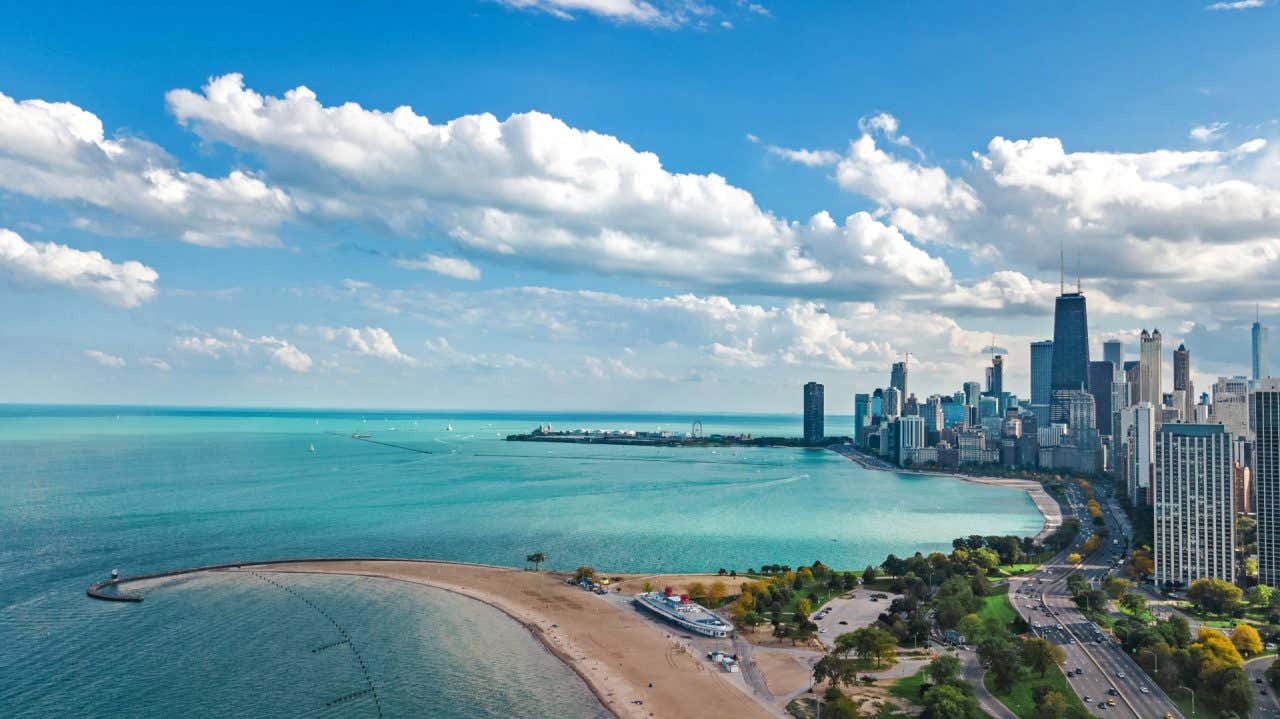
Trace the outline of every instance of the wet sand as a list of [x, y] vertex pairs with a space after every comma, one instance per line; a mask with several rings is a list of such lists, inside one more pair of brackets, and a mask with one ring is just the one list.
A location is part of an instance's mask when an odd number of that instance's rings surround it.
[[621, 608], [603, 598], [568, 585], [560, 575], [478, 565], [392, 560], [336, 560], [319, 562], [285, 563], [255, 566], [254, 571], [358, 575], [418, 583], [447, 590], [490, 604], [520, 622], [582, 678], [605, 706], [618, 717], [706, 717], [710, 719], [775, 716], [706, 663], [698, 661], [629, 607]]

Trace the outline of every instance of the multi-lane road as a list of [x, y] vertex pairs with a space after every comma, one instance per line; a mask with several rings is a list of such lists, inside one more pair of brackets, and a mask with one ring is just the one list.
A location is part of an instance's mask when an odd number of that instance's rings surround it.
[[[1063, 551], [1035, 572], [1011, 581], [1010, 600], [1034, 633], [1062, 647], [1066, 655], [1063, 671], [1068, 674], [1068, 683], [1094, 715], [1108, 717], [1136, 717], [1147, 719], [1183, 716], [1174, 704], [1113, 639], [1104, 633], [1075, 606], [1067, 586], [1067, 575], [1077, 571], [1090, 583], [1101, 583], [1124, 555], [1129, 538], [1126, 530], [1104, 509], [1104, 518], [1109, 531], [1102, 544], [1078, 569], [1065, 562], [1068, 553], [1078, 551], [1093, 531], [1093, 524], [1085, 506], [1086, 500], [1077, 487], [1068, 489], [1069, 513], [1081, 519], [1081, 533], [1075, 545]], [[1111, 503], [1099, 495], [1103, 508]]]

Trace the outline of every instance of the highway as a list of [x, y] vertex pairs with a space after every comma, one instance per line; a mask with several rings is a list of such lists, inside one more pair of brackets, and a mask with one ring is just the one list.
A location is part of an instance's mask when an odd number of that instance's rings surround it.
[[[1066, 654], [1063, 670], [1072, 688], [1095, 716], [1152, 719], [1183, 716], [1175, 705], [1123, 650], [1118, 644], [1084, 616], [1071, 599], [1066, 579], [1076, 569], [1065, 562], [1067, 554], [1077, 551], [1093, 532], [1093, 524], [1085, 506], [1086, 501], [1078, 487], [1072, 484], [1068, 491], [1069, 505], [1066, 515], [1080, 518], [1081, 534], [1074, 545], [1058, 554], [1036, 571], [1010, 581], [1010, 600], [1035, 634], [1061, 646]], [[1092, 583], [1101, 583], [1124, 554], [1129, 538], [1125, 528], [1106, 510], [1112, 508], [1101, 488], [1095, 487], [1109, 534], [1103, 540], [1103, 545], [1077, 570]]]

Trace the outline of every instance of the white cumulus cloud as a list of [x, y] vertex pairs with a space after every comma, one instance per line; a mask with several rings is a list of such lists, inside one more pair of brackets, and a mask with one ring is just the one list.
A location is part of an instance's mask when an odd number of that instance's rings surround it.
[[389, 112], [365, 109], [353, 103], [325, 107], [308, 87], [298, 87], [279, 97], [263, 96], [246, 87], [240, 74], [212, 78], [200, 92], [173, 90], [166, 97], [177, 119], [208, 141], [224, 143], [263, 160], [273, 180], [281, 184], [305, 211], [321, 217], [363, 219], [381, 223], [400, 234], [417, 235], [429, 229], [444, 231], [458, 246], [498, 259], [610, 275], [624, 274], [712, 287], [854, 296], [884, 286], [937, 280], [885, 273], [918, 264], [920, 251], [908, 241], [890, 243], [903, 257], [889, 258], [882, 249], [871, 259], [844, 251], [843, 240], [863, 227], [811, 233], [812, 225], [782, 219], [760, 208], [751, 194], [716, 175], [669, 172], [654, 153], [638, 151], [615, 137], [571, 127], [557, 118], [538, 112], [519, 113], [502, 120], [488, 114], [468, 115], [438, 124], [404, 106]]
[[412, 364], [415, 359], [402, 353], [397, 347], [391, 334], [383, 328], [367, 326], [363, 328], [343, 327], [323, 327], [317, 328], [322, 337], [328, 342], [341, 344], [348, 349], [358, 354], [389, 361]]
[[250, 360], [256, 357], [264, 358], [273, 364], [297, 373], [304, 373], [310, 370], [313, 364], [312, 358], [289, 341], [278, 337], [265, 335], [257, 337], [247, 336], [234, 329], [220, 328], [212, 333], [198, 333], [178, 336], [174, 341], [174, 348], [178, 351], [218, 359]]
[[274, 231], [294, 210], [290, 197], [251, 174], [236, 170], [221, 179], [179, 169], [175, 160], [155, 144], [131, 136], [106, 137], [99, 117], [71, 103], [34, 99], [19, 101], [0, 93], [0, 188], [42, 200], [72, 203], [89, 208], [106, 219], [82, 218], [82, 225], [108, 233], [171, 236], [186, 242], [205, 245], [257, 245], [278, 243]]
[[5, 271], [17, 281], [35, 283], [60, 285], [91, 293], [109, 303], [128, 308], [135, 307], [155, 296], [158, 273], [153, 269], [136, 261], [114, 262], [95, 251], [84, 251], [53, 243], [29, 243], [15, 232], [0, 228], [0, 271]]

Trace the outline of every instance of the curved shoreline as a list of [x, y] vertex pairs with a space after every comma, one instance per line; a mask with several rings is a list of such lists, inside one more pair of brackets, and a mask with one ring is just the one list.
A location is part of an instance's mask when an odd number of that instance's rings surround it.
[[1054, 532], [1062, 524], [1063, 518], [1061, 506], [1044, 488], [1040, 483], [1033, 480], [1025, 479], [969, 475], [953, 472], [895, 467], [855, 450], [842, 450], [840, 445], [834, 445], [827, 448], [836, 453], [845, 457], [867, 470], [956, 479], [971, 483], [1025, 491], [1042, 517], [1043, 522], [1041, 530], [1033, 537], [1033, 541], [1040, 542]]
[[[649, 716], [734, 718], [775, 715], [767, 708], [690, 657], [670, 636], [639, 615], [567, 584], [555, 573], [443, 560], [388, 558], [304, 558], [222, 564], [166, 571], [97, 582], [86, 591], [90, 597], [108, 601], [139, 602], [142, 596], [104, 592], [108, 589], [122, 590], [134, 582], [211, 572], [232, 572], [244, 569], [282, 573], [345, 575], [400, 581], [442, 590], [484, 603], [517, 622], [584, 682], [606, 712], [620, 719], [641, 719]], [[709, 702], [692, 713], [687, 701], [688, 696], [702, 696]]]

